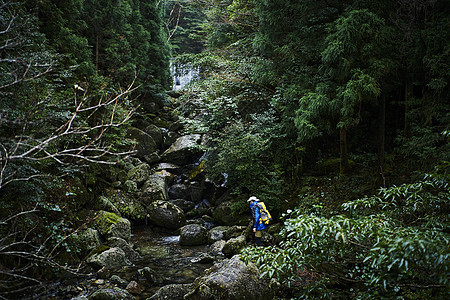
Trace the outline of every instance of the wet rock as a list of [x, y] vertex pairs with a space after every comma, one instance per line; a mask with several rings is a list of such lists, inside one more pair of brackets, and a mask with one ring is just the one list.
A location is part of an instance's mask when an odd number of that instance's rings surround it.
[[192, 263], [207, 264], [214, 262], [215, 258], [215, 257], [207, 253], [202, 253], [197, 257], [192, 259], [191, 261]]
[[190, 190], [188, 186], [184, 184], [174, 184], [169, 188], [168, 193], [170, 199], [180, 199], [191, 200]]
[[169, 200], [168, 193], [168, 185], [167, 180], [165, 177], [158, 174], [154, 174], [149, 176], [148, 180], [144, 183], [142, 190], [142, 194], [140, 200], [143, 204], [147, 206], [154, 201], [161, 200]]
[[162, 282], [163, 280], [159, 274], [154, 270], [149, 267], [145, 267], [145, 268], [138, 270], [138, 273], [144, 276], [149, 283], [153, 285], [154, 284], [158, 284]]
[[225, 241], [226, 240], [228, 240], [232, 238], [235, 238], [241, 235], [245, 235], [245, 232], [247, 228], [246, 226], [240, 226], [237, 225], [228, 227], [224, 234]]
[[117, 275], [112, 275], [110, 279], [111, 283], [112, 283], [124, 288], [128, 285], [128, 282], [124, 279], [120, 277]]
[[168, 163], [164, 163], [164, 162], [159, 164], [154, 168], [158, 171], [164, 170], [175, 173], [180, 169], [180, 166], [174, 164]]
[[147, 133], [137, 128], [130, 128], [127, 133], [127, 137], [136, 141], [136, 145], [135, 150], [137, 150], [136, 156], [141, 159], [146, 155], [148, 155], [154, 152], [156, 152], [157, 148], [158, 148], [153, 138]]
[[131, 265], [131, 262], [126, 258], [126, 254], [122, 249], [115, 247], [116, 248], [111, 248], [107, 250], [97, 254], [95, 254], [87, 258], [86, 262], [91, 266], [97, 269], [105, 268], [110, 270], [119, 268], [124, 266]]
[[152, 171], [150, 166], [146, 163], [141, 163], [141, 164], [135, 167], [128, 171], [127, 176], [128, 180], [135, 182], [138, 186], [142, 186], [142, 185], [148, 178], [151, 175]]
[[184, 213], [180, 208], [171, 203], [167, 201], [155, 201], [149, 205], [148, 210], [148, 220], [153, 224], [160, 227], [171, 229], [177, 229], [183, 226], [186, 221]]
[[110, 288], [100, 289], [92, 293], [88, 298], [90, 300], [134, 300], [135, 298], [131, 293], [124, 289], [119, 288], [117, 287], [113, 287], [115, 288]]
[[198, 224], [191, 224], [185, 226], [181, 228], [180, 235], [180, 245], [188, 246], [201, 245], [206, 243], [207, 241], [207, 233], [206, 229], [202, 226]]
[[144, 291], [144, 287], [139, 284], [135, 281], [132, 281], [127, 285], [126, 290], [129, 292], [134, 295], [139, 295]]
[[121, 217], [116, 214], [104, 211], [99, 211], [96, 218], [95, 223], [96, 228], [104, 238], [115, 237], [119, 237], [127, 241], [129, 241], [131, 237], [131, 224], [129, 220]]
[[161, 159], [167, 162], [183, 165], [186, 165], [190, 163], [192, 159], [193, 155], [200, 153], [202, 151], [199, 146], [201, 139], [201, 135], [197, 134], [193, 134], [191, 135], [187, 135], [179, 137], [162, 155]]
[[189, 292], [184, 297], [185, 300], [190, 300], [219, 299], [224, 300], [247, 299], [273, 299], [275, 292], [265, 280], [260, 278], [259, 272], [256, 266], [251, 263], [247, 265], [239, 259], [239, 255], [235, 255], [231, 259], [227, 259], [217, 263], [206, 272], [206, 274], [197, 278], [192, 285]]
[[156, 293], [146, 300], [182, 300], [183, 300], [184, 294], [188, 293], [189, 289], [191, 286], [191, 284], [170, 284], [160, 288]]
[[245, 247], [246, 247], [246, 241], [245, 236], [241, 235], [241, 236], [234, 238], [229, 239], [226, 243], [222, 249], [222, 252], [228, 257], [230, 257], [241, 252], [239, 251]]
[[189, 211], [194, 208], [195, 204], [194, 202], [188, 200], [182, 199], [176, 199], [174, 200], [170, 200], [170, 202], [182, 209], [185, 213]]
[[223, 247], [225, 246], [226, 242], [225, 240], [219, 240], [210, 245], [209, 250], [208, 248], [208, 253], [213, 256], [222, 256], [224, 255], [222, 251]]
[[112, 237], [108, 239], [107, 244], [109, 246], [113, 248], [113, 247], [117, 247], [123, 250], [124, 251], [126, 256], [129, 260], [134, 261], [138, 260], [142, 258], [140, 254], [132, 248], [132, 247], [128, 242], [121, 238], [116, 237]]

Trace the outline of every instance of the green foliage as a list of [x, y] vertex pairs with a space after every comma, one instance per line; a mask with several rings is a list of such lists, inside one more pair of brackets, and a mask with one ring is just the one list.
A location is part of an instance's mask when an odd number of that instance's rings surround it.
[[303, 280], [299, 270], [310, 270], [316, 274], [317, 280], [304, 289], [311, 291], [319, 287], [331, 291], [336, 285], [347, 292], [348, 296], [354, 297], [357, 293], [364, 297], [389, 296], [404, 296], [422, 289], [433, 289], [435, 293], [443, 295], [448, 285], [449, 259], [450, 255], [449, 246], [448, 222], [446, 204], [450, 196], [448, 170], [448, 165], [442, 167], [434, 174], [427, 175], [424, 180], [414, 183], [380, 190], [379, 195], [348, 202], [342, 206], [349, 214], [326, 217], [319, 212], [307, 215], [299, 211], [285, 215], [283, 234], [286, 238], [278, 246], [255, 250], [248, 248], [243, 251], [243, 257], [258, 264], [263, 276], [275, 278], [284, 282], [297, 282]]

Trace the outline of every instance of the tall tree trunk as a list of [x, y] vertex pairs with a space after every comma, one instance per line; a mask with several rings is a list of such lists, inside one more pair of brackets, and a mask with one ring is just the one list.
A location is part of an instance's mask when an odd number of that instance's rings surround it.
[[384, 169], [385, 155], [385, 138], [386, 116], [386, 96], [383, 90], [382, 90], [379, 101], [378, 124], [378, 165], [377, 163], [379, 177], [383, 187], [385, 187]]
[[347, 140], [346, 131], [345, 127], [341, 127], [340, 130], [340, 173], [343, 174], [347, 173], [349, 164], [348, 163], [347, 143]]

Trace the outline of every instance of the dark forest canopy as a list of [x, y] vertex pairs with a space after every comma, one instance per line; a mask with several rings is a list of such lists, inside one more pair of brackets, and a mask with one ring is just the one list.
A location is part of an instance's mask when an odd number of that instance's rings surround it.
[[[26, 242], [30, 253], [49, 235], [55, 235], [48, 248], [63, 247], [62, 242], [82, 221], [80, 215], [89, 199], [95, 199], [109, 183], [93, 184], [115, 172], [114, 166], [122, 158], [136, 153], [128, 129], [149, 126], [168, 127], [165, 118], [173, 115], [183, 121], [184, 133], [202, 133], [208, 137], [205, 171], [210, 180], [219, 181], [227, 174], [227, 188], [235, 200], [233, 213], [247, 213], [247, 197], [254, 194], [263, 199], [278, 220], [285, 219], [283, 232], [288, 238], [277, 247], [244, 254], [247, 260], [257, 260], [256, 253], [274, 264], [259, 263], [266, 275], [284, 283], [299, 283], [299, 270], [319, 280], [290, 292], [313, 297], [339, 295], [345, 298], [392, 296], [429, 298], [442, 296], [448, 288], [449, 227], [448, 214], [450, 155], [450, 96], [450, 11], [446, 0], [184, 0], [36, 0], [0, 1], [0, 226], [8, 225], [11, 220], [24, 220], [6, 230], [0, 228], [0, 257], [8, 248], [12, 238], [29, 238], [28, 231], [37, 228], [43, 234]], [[201, 69], [201, 78], [171, 99], [170, 62]], [[36, 266], [28, 260], [8, 261], [5, 276], [0, 273], [0, 285], [17, 275], [29, 277]], [[54, 213], [62, 211], [66, 223], [56, 223]], [[46, 218], [36, 217], [37, 207]], [[19, 219], [23, 211], [31, 217]]]

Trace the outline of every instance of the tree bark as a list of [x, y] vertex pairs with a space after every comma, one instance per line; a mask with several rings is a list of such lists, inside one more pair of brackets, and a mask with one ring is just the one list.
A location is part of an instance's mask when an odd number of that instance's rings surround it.
[[348, 163], [347, 143], [347, 140], [346, 131], [345, 127], [341, 127], [340, 130], [340, 173], [343, 174], [347, 173], [349, 164]]

